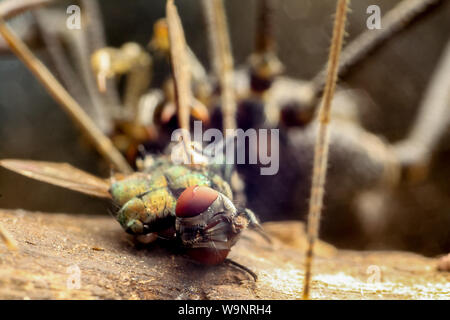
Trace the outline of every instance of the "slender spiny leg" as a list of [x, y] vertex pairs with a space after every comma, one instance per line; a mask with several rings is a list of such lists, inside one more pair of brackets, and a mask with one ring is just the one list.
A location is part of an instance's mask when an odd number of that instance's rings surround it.
[[[209, 114], [207, 106], [211, 97], [212, 89], [208, 75], [205, 69], [193, 51], [192, 51], [186, 43], [186, 54], [192, 80], [192, 86], [194, 93], [191, 97], [190, 113], [195, 118], [205, 122], [209, 122]], [[157, 60], [160, 57], [165, 57], [170, 63], [170, 44], [167, 19], [163, 18], [157, 21], [154, 25], [154, 33], [152, 38], [148, 45], [148, 47], [154, 55]], [[167, 100], [164, 109], [171, 110], [173, 100], [172, 79], [169, 78], [163, 86]], [[174, 112], [165, 110], [164, 113], [170, 115]]]
[[345, 32], [345, 28], [348, 5], [348, 0], [339, 0], [337, 6], [330, 52], [328, 60], [328, 74], [322, 102], [320, 108], [318, 130], [315, 146], [313, 174], [312, 180], [310, 204], [308, 216], [307, 232], [308, 246], [305, 261], [305, 272], [303, 298], [308, 299], [309, 297], [314, 245], [318, 237], [320, 218], [322, 209], [327, 167], [329, 144], [329, 128], [331, 104], [337, 82], [339, 59]]
[[190, 160], [190, 164], [195, 164], [195, 157], [192, 151], [190, 135], [190, 107], [193, 97], [191, 90], [191, 74], [186, 42], [183, 29], [179, 15], [173, 0], [167, 0], [166, 11], [169, 35], [170, 49], [170, 57], [175, 88], [176, 102], [179, 126], [182, 130], [181, 137], [186, 155]]
[[282, 73], [284, 69], [282, 62], [278, 58], [276, 50], [275, 31], [274, 21], [275, 17], [275, 2], [272, 0], [263, 0], [259, 2], [254, 53], [252, 53], [249, 59], [250, 71], [250, 95], [260, 101], [264, 109], [264, 121], [270, 126], [276, 125], [279, 121], [279, 109], [276, 104], [272, 103], [273, 89], [273, 84]]
[[[189, 109], [191, 94], [191, 74], [189, 68], [188, 60], [187, 56], [186, 43], [183, 29], [179, 15], [175, 6], [173, 0], [167, 0], [167, 9], [166, 9], [168, 28], [169, 32], [170, 50], [172, 70], [175, 84], [176, 98], [176, 102], [178, 110], [179, 122], [179, 127], [189, 132]], [[184, 141], [188, 142], [189, 140]]]
[[[173, 0], [168, 0], [166, 11], [169, 34], [171, 63], [175, 85], [176, 97], [176, 104], [178, 109], [179, 123], [179, 127], [189, 133], [189, 109], [191, 93], [191, 76], [189, 68], [184, 33], [180, 18], [174, 4]], [[189, 142], [188, 138], [185, 143]]]
[[232, 130], [236, 128], [236, 104], [233, 86], [233, 59], [231, 51], [231, 45], [228, 30], [224, 5], [223, 0], [213, 0], [212, 2], [214, 17], [213, 22], [216, 26], [211, 29], [217, 32], [214, 36], [217, 40], [216, 51], [218, 51], [213, 53], [218, 56], [216, 68], [215, 72], [219, 79], [221, 90], [221, 102], [223, 118], [223, 122], [222, 126], [226, 138], [228, 129]]
[[213, 71], [215, 77], [218, 78], [219, 75], [217, 73], [220, 65], [218, 51], [219, 51], [218, 44], [216, 36], [218, 33], [214, 9], [213, 1], [209, 0], [202, 0], [202, 8], [206, 26], [207, 30], [208, 40], [208, 50], [210, 67]]
[[230, 36], [229, 35], [224, 4], [222, 0], [203, 0], [204, 13], [208, 29], [209, 41], [209, 50], [210, 58], [214, 75], [219, 81], [219, 85], [221, 89], [220, 102], [222, 113], [222, 125], [223, 131], [227, 136], [227, 129], [236, 129], [236, 99], [233, 85], [234, 81], [233, 58], [231, 50]]
[[274, 4], [272, 0], [263, 0], [259, 1], [258, 26], [256, 31], [255, 48], [255, 52], [264, 52], [273, 50], [275, 44], [274, 41], [274, 23], [273, 19], [274, 11]]

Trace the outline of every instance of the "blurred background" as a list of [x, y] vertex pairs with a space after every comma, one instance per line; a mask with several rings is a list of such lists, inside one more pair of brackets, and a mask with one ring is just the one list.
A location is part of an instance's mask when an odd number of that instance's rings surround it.
[[[362, 90], [371, 103], [360, 110], [364, 127], [391, 142], [404, 138], [415, 118], [417, 108], [450, 35], [450, 1], [444, 0], [444, 4], [424, 15], [416, 22], [389, 41], [350, 72], [342, 81], [350, 87]], [[11, 54], [1, 53], [0, 58], [0, 158], [18, 158], [69, 163], [86, 171], [105, 177], [110, 173], [107, 167], [99, 165], [99, 156], [80, 137], [77, 129], [24, 65]], [[384, 238], [366, 245], [344, 243], [343, 247], [370, 248], [390, 248], [410, 250], [432, 255], [450, 251], [450, 135], [448, 129], [434, 154], [428, 178], [419, 184], [404, 187], [396, 192], [386, 212]], [[279, 56], [286, 68], [285, 74], [300, 79], [311, 79], [324, 65], [327, 57], [336, 0], [281, 0], [276, 2], [276, 36]], [[106, 214], [105, 202], [19, 176], [0, 168], [0, 207], [52, 212]], [[100, 1], [108, 45], [119, 46], [128, 41], [134, 41], [146, 46], [152, 34], [154, 22], [165, 15], [165, 1], [125, 0]], [[254, 44], [257, 0], [225, 0], [234, 55], [235, 65], [245, 64]], [[207, 42], [200, 1], [176, 1], [189, 45], [205, 66], [209, 68]], [[383, 15], [399, 1], [385, 0], [359, 0], [351, 2], [352, 11], [349, 16], [347, 42], [366, 29], [367, 7], [373, 4], [379, 5]], [[48, 62], [45, 51], [38, 48], [35, 53]], [[155, 74], [154, 86], [158, 86], [164, 75]], [[31, 18], [26, 14], [23, 19]]]

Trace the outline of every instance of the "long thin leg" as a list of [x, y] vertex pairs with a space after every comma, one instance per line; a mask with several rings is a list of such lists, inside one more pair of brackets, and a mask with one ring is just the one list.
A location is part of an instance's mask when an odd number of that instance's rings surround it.
[[34, 8], [52, 3], [55, 0], [6, 0], [1, 2], [0, 3], [0, 18], [7, 20], [22, 13], [26, 11]]
[[[112, 131], [111, 112], [107, 112], [103, 102], [93, 83], [92, 74], [90, 71], [90, 56], [88, 47], [86, 44], [86, 36], [96, 33], [90, 25], [94, 22], [101, 25], [101, 21], [96, 21], [96, 17], [89, 14], [92, 8], [95, 7], [95, 1], [89, 1], [90, 5], [86, 8], [83, 7], [83, 14], [88, 15], [87, 23], [80, 32], [68, 32], [54, 26], [64, 25], [66, 17], [62, 11], [54, 9], [49, 9], [33, 12], [37, 22], [39, 31], [55, 65], [57, 71], [67, 89], [80, 103], [88, 114], [100, 128], [103, 132], [108, 133]], [[75, 71], [66, 55], [64, 51], [62, 41], [65, 37], [76, 59], [76, 64], [80, 70], [80, 75]], [[33, 8], [30, 3], [24, 3], [22, 10]], [[83, 82], [79, 80], [81, 74]], [[33, 1], [36, 5], [40, 2]], [[17, 7], [16, 12], [20, 12]]]
[[215, 14], [214, 10], [213, 1], [209, 0], [202, 0], [202, 5], [203, 13], [207, 30], [208, 40], [208, 51], [210, 67], [217, 79], [219, 75], [217, 73], [220, 67], [219, 57], [218, 53], [219, 51], [218, 44], [216, 36], [219, 33], [217, 29], [217, 24], [215, 20]]
[[[43, 45], [35, 26], [33, 22], [30, 23], [27, 17], [23, 17], [19, 23], [17, 20], [15, 25], [18, 36], [31, 48], [33, 49], [41, 47]], [[2, 37], [0, 39], [0, 55], [9, 55], [12, 53], [9, 47]]]
[[228, 129], [236, 129], [236, 104], [233, 86], [233, 61], [224, 5], [223, 0], [204, 0], [203, 3], [208, 25], [209, 27], [211, 56], [213, 57], [213, 67], [215, 75], [219, 78], [221, 93], [221, 103], [223, 119], [223, 130], [226, 135]]
[[449, 113], [450, 107], [450, 40], [446, 45], [440, 61], [436, 65], [434, 73], [419, 107], [419, 111], [415, 122], [407, 138], [394, 145], [394, 151], [401, 164], [406, 165], [412, 165], [426, 163], [431, 156], [431, 152], [435, 147], [439, 140], [450, 124], [450, 117]]
[[182, 24], [173, 0], [167, 0], [166, 11], [169, 34], [171, 63], [176, 95], [176, 101], [178, 116], [179, 126], [182, 130], [182, 136], [181, 136], [184, 148], [187, 155], [193, 162], [193, 156], [191, 152], [191, 146], [189, 133], [190, 131], [190, 107], [192, 102], [191, 81], [191, 75], [187, 53], [187, 47]]
[[255, 45], [255, 52], [264, 52], [273, 51], [275, 46], [274, 31], [274, 0], [259, 0], [259, 15], [257, 23], [258, 25], [256, 32]]
[[[28, 10], [42, 6], [50, 3], [55, 0], [5, 0], [0, 2], [0, 18], [7, 20], [12, 18]], [[37, 35], [36, 30], [27, 30], [21, 37], [25, 43], [33, 42]], [[10, 53], [10, 49], [3, 39], [0, 39], [0, 54], [6, 53]]]
[[345, 30], [348, 0], [339, 0], [337, 6], [331, 46], [328, 62], [328, 73], [319, 115], [319, 126], [315, 146], [313, 174], [312, 180], [310, 204], [308, 216], [307, 234], [308, 244], [305, 261], [305, 272], [303, 298], [308, 300], [309, 296], [311, 277], [311, 271], [314, 245], [318, 235], [320, 223], [320, 219], [323, 203], [323, 198], [327, 167], [329, 144], [329, 126], [331, 110], [331, 103], [335, 89], [337, 80], [339, 59], [341, 51]]
[[4, 20], [0, 17], [0, 33], [8, 43], [12, 50], [26, 65], [44, 86], [53, 97], [65, 110], [69, 115], [80, 127], [83, 131], [91, 140], [98, 150], [111, 164], [115, 166], [121, 171], [125, 173], [131, 173], [132, 169], [127, 162], [108, 137], [103, 134], [84, 111], [81, 107], [42, 63], [14, 33], [7, 25]]

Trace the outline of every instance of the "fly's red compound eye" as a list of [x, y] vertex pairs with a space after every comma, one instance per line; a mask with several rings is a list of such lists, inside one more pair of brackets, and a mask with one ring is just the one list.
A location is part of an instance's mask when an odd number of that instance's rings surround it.
[[[195, 217], [206, 211], [216, 200], [220, 194], [215, 190], [205, 186], [188, 187], [180, 196], [177, 201], [176, 212], [177, 219], [183, 221], [186, 219]], [[228, 249], [219, 249], [215, 248], [215, 244], [210, 240], [211, 247], [187, 248], [186, 253], [193, 259], [202, 264], [211, 265], [219, 264], [225, 260], [230, 250]], [[197, 231], [194, 227], [193, 229], [187, 228], [185, 224], [181, 232], [181, 237], [187, 239], [196, 237]], [[202, 231], [205, 231], [215, 226], [219, 221], [212, 222], [212, 224], [208, 224], [208, 221], [202, 221], [208, 226]]]
[[195, 187], [190, 187], [183, 191], [183, 192], [178, 199], [176, 207], [176, 216], [181, 218], [186, 217], [191, 217], [196, 216], [208, 209], [211, 205], [217, 198], [219, 194], [216, 190], [205, 186], [193, 186]]

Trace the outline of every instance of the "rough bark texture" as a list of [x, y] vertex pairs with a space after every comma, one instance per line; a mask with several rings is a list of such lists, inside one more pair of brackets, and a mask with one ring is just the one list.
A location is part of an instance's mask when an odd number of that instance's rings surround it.
[[[162, 244], [136, 245], [110, 216], [88, 216], [0, 210], [0, 223], [18, 244], [18, 250], [11, 251], [0, 241], [0, 298], [25, 299], [294, 299], [300, 298], [303, 278], [304, 226], [298, 222], [268, 223], [263, 225], [275, 240], [271, 246], [253, 231], [247, 231], [231, 252], [229, 257], [255, 271], [260, 279], [255, 283], [249, 275], [231, 266], [223, 265], [212, 267], [199, 266]], [[450, 298], [450, 273], [437, 271], [437, 260], [403, 252], [368, 252], [340, 251], [325, 243], [319, 243], [313, 270], [314, 274], [312, 292], [312, 297], [322, 299], [391, 299]], [[77, 266], [80, 271], [80, 289], [73, 288], [78, 282], [70, 282], [76, 275]]]

